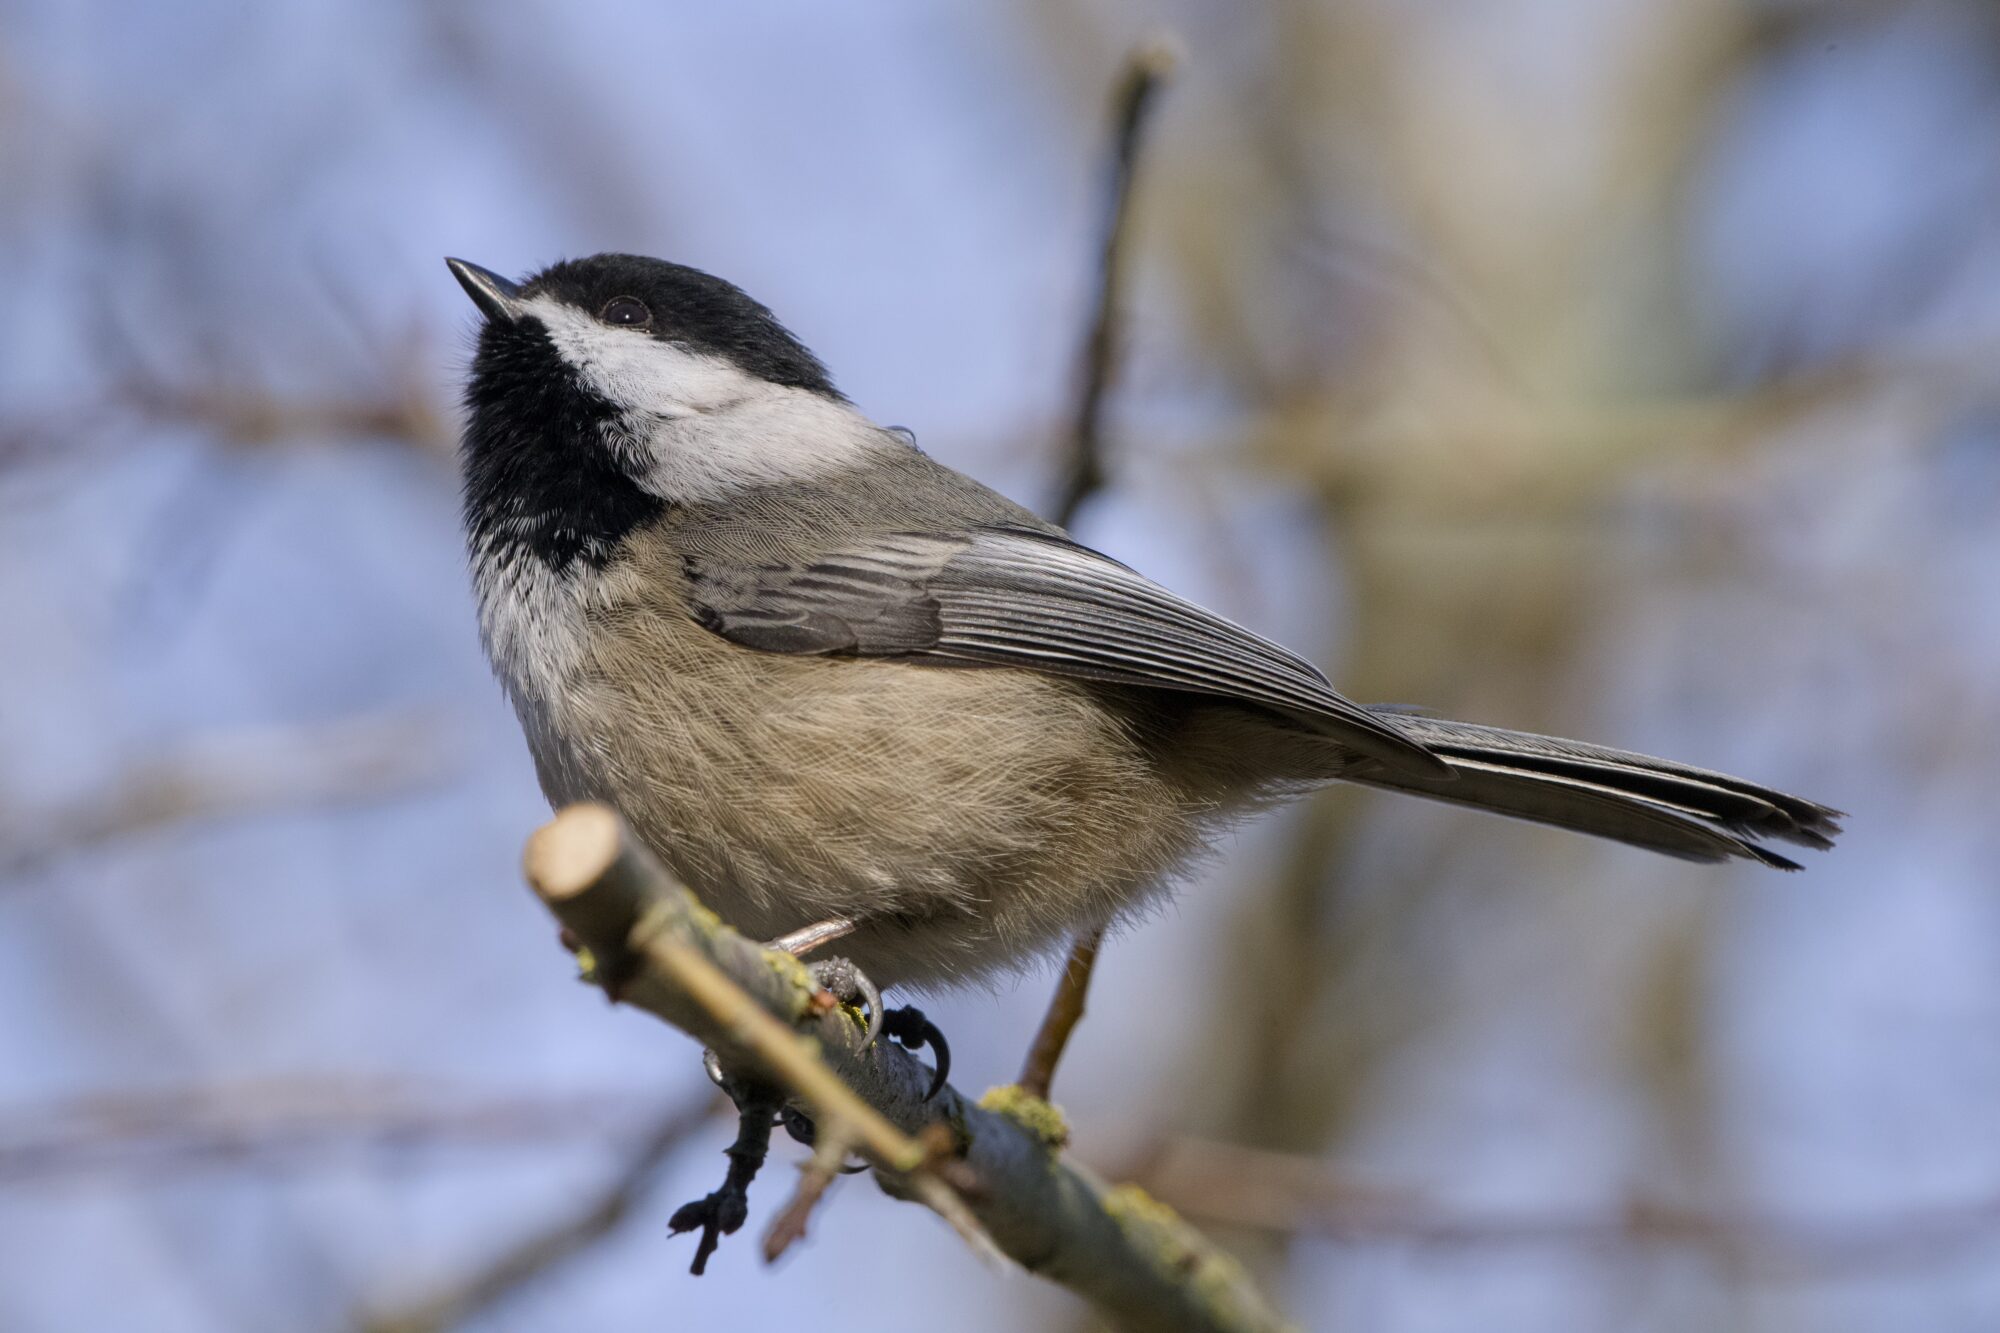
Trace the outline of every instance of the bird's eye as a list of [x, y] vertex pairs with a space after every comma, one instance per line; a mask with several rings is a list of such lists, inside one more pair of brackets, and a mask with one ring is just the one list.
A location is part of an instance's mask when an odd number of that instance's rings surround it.
[[611, 300], [603, 307], [599, 317], [602, 322], [610, 325], [636, 327], [649, 324], [652, 317], [649, 308], [635, 297], [620, 296]]

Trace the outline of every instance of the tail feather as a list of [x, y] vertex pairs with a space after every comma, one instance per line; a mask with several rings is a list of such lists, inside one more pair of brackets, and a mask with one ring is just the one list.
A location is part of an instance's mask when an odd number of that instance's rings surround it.
[[1797, 863], [1761, 844], [1760, 839], [1776, 840], [1823, 850], [1840, 834], [1839, 811], [1730, 776], [1632, 752], [1563, 739], [1433, 718], [1380, 707], [1399, 729], [1443, 758], [1454, 773], [1450, 778], [1373, 769], [1350, 774], [1350, 780], [1608, 838], [1688, 860], [1712, 862], [1742, 857], [1785, 870], [1800, 869]]

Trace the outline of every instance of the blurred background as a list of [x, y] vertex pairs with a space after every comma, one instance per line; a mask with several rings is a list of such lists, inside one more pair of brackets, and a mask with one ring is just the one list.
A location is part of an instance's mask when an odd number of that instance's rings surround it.
[[[1229, 1244], [1309, 1328], [1381, 1330], [1982, 1330], [2000, 1327], [2000, 275], [2000, 10], [1973, 0], [1305, 0], [883, 5], [9, 0], [0, 7], [0, 1330], [291, 1330], [581, 1327], [1087, 1329], [1063, 1291], [983, 1268], [934, 1217], [845, 1180], [775, 1271], [756, 1252], [800, 1150], [787, 1144], [753, 1195], [753, 1221], [696, 1281], [666, 1216], [716, 1185], [727, 1140], [690, 1041], [583, 988], [517, 873], [522, 838], [546, 816], [516, 727], [478, 651], [458, 529], [452, 442], [474, 315], [440, 260], [456, 253], [512, 275], [602, 248], [655, 253], [717, 271], [777, 309], [868, 413], [1031, 505], [1054, 495], [1092, 297], [1112, 80], [1136, 39], [1170, 25], [1187, 57], [1150, 123], [1131, 230], [1122, 377], [1106, 410], [1107, 485], [1079, 516], [1080, 537], [1317, 658], [1351, 696], [1621, 744], [1746, 774], [1851, 811], [1849, 837], [1801, 875], [1688, 865], [1419, 803], [1337, 790], [1248, 828], [1153, 918], [1113, 938], [1058, 1087], [1082, 1161], [1145, 1184]], [[1048, 975], [932, 1003], [968, 1090], [1011, 1079], [1049, 992]]]

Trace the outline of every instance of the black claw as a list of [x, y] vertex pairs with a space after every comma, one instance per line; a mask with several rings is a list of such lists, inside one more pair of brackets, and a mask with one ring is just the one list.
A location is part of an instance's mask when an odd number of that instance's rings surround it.
[[935, 1070], [931, 1084], [925, 1096], [926, 1101], [933, 1099], [946, 1085], [951, 1063], [949, 1047], [943, 1033], [915, 1006], [901, 1006], [884, 1013], [881, 1031], [883, 1036], [893, 1038], [910, 1051], [917, 1051], [928, 1045], [935, 1053]]

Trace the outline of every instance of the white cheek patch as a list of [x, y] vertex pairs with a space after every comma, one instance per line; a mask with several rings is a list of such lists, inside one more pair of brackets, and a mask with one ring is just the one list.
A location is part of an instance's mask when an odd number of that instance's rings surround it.
[[804, 389], [774, 384], [745, 372], [724, 359], [679, 348], [638, 330], [603, 325], [586, 313], [543, 295], [524, 302], [526, 312], [543, 322], [556, 349], [594, 391], [623, 410], [622, 443], [639, 457], [642, 487], [672, 503], [720, 501], [746, 489], [808, 480], [848, 470], [874, 456], [906, 449], [908, 444], [882, 431], [849, 404]]
[[748, 489], [811, 480], [851, 470], [872, 458], [909, 449], [907, 443], [880, 430], [849, 405], [806, 390], [749, 381], [756, 387], [740, 401], [704, 416], [655, 419], [643, 449], [655, 460], [642, 485], [669, 502], [697, 503], [723, 500]]

